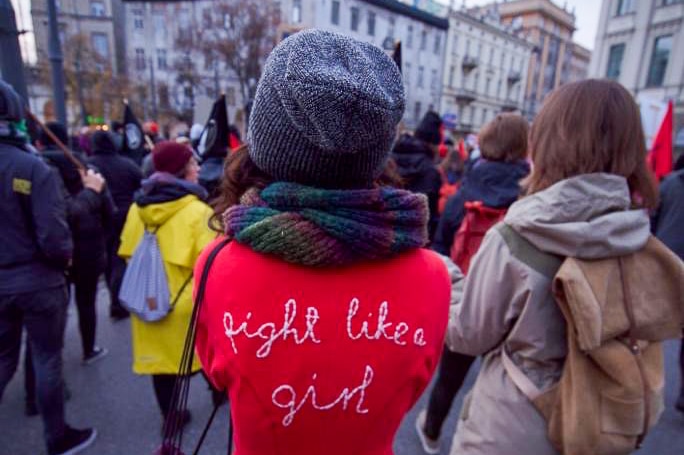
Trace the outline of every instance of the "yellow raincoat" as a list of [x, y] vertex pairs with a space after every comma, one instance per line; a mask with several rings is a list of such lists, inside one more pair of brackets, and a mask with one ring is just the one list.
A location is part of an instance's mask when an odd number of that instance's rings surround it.
[[[191, 274], [197, 258], [205, 246], [217, 236], [208, 227], [208, 220], [212, 213], [210, 207], [193, 195], [187, 195], [176, 200], [139, 207], [136, 203], [131, 206], [121, 237], [121, 244], [118, 255], [127, 260], [131, 257], [142, 238], [146, 226], [150, 229], [160, 226], [156, 233], [167, 276], [171, 298], [174, 299], [185, 281]], [[185, 288], [174, 308], [164, 319], [156, 322], [144, 322], [132, 314], [131, 325], [133, 353], [133, 371], [138, 374], [176, 374], [179, 368], [185, 339], [192, 311], [192, 292], [193, 286], [191, 281]], [[201, 367], [196, 359], [192, 371], [198, 371]]]

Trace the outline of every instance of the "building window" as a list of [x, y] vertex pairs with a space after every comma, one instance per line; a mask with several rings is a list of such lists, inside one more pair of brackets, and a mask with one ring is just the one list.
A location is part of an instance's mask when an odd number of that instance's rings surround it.
[[424, 68], [423, 66], [419, 66], [418, 71], [418, 75], [417, 86], [421, 88], [424, 86]]
[[424, 29], [421, 33], [420, 50], [424, 50], [426, 49], [427, 41], [427, 31], [425, 30]]
[[477, 92], [479, 87], [479, 73], [476, 72], [474, 76], [473, 89], [473, 91]]
[[134, 29], [138, 30], [142, 30], [144, 27], [143, 15], [143, 11], [140, 9], [137, 9], [133, 10], [133, 19]]
[[388, 34], [389, 37], [394, 38], [395, 34], [395, 19], [392, 15], [389, 19]]
[[367, 21], [367, 29], [368, 35], [373, 36], [375, 36], [375, 30], [376, 14], [373, 12], [368, 12]]
[[647, 82], [646, 86], [662, 86], [668, 63], [669, 57], [672, 47], [672, 35], [666, 35], [656, 38], [651, 58]]
[[136, 48], [135, 51], [135, 66], [137, 70], [145, 70], [146, 66], [145, 56], [145, 52], [143, 48]]
[[358, 7], [351, 7], [350, 24], [351, 30], [354, 31], [358, 31], [360, 16], [360, 12]]
[[404, 68], [404, 72], [403, 74], [404, 78], [404, 82], [408, 85], [410, 84], [411, 66], [410, 62], [404, 62], [403, 64]]
[[500, 67], [503, 69], [505, 66], [505, 59], [506, 55], [504, 51], [503, 50], [501, 54], [501, 58]]
[[470, 51], [470, 44], [471, 44], [470, 40], [467, 40], [466, 43], [465, 56], [469, 55]]
[[417, 123], [420, 119], [421, 109], [421, 104], [420, 102], [416, 102], [415, 104], [414, 111], [414, 119]]
[[490, 95], [489, 91], [490, 93], [491, 78], [489, 77], [486, 78], [485, 92], [486, 96], [488, 96]]
[[482, 51], [483, 47], [482, 43], [478, 43], [477, 54], [478, 59], [482, 54]]
[[431, 89], [436, 90], [438, 85], [438, 77], [437, 73], [438, 73], [436, 69], [432, 69], [431, 72]]
[[302, 5], [301, 0], [293, 0], [292, 15], [292, 22], [296, 24], [300, 23], [302, 20]]
[[454, 35], [453, 43], [452, 54], [456, 55], [458, 52], [458, 36], [456, 35]]
[[157, 65], [158, 69], [162, 70], [166, 70], [167, 68], [167, 53], [166, 49], [157, 49]]
[[409, 24], [408, 29], [406, 43], [407, 48], [412, 48], [413, 40], [413, 26]]
[[488, 111], [487, 109], [483, 109], [482, 111], [481, 120], [481, 124], [483, 124], [484, 125], [486, 123]]
[[663, 6], [671, 5], [675, 4], [680, 3], [684, 0], [663, 0], [662, 3]]
[[91, 0], [90, 5], [90, 12], [92, 16], [101, 17], [105, 16], [105, 6], [103, 1], [99, 0]]
[[618, 16], [633, 13], [635, 10], [635, 0], [617, 0], [617, 8], [616, 15]]
[[490, 49], [489, 58], [489, 64], [492, 65], [493, 65], [494, 56], [495, 50], [493, 45]]
[[449, 86], [452, 87], [453, 87], [454, 83], [455, 70], [455, 66], [453, 64], [450, 68], [449, 77]]
[[476, 108], [474, 106], [470, 108], [469, 117], [469, 123], [472, 125], [474, 121]]
[[331, 20], [332, 24], [339, 25], [340, 17], [340, 1], [338, 0], [334, 0], [332, 1], [331, 12]]
[[502, 98], [501, 95], [502, 83], [502, 79], [499, 79], [497, 83], [497, 93], [496, 97], [500, 99]]
[[92, 46], [95, 52], [103, 59], [108, 60], [109, 58], [109, 49], [108, 36], [103, 33], [92, 33], [91, 38]]
[[439, 33], [436, 33], [435, 37], [434, 46], [434, 50], [433, 48], [434, 54], [439, 55], [441, 46], [441, 37]]
[[619, 43], [621, 44], [611, 45], [609, 52], [608, 65], [606, 75], [607, 78], [616, 80], [619, 79], [622, 60], [624, 55], [625, 45], [624, 43]]

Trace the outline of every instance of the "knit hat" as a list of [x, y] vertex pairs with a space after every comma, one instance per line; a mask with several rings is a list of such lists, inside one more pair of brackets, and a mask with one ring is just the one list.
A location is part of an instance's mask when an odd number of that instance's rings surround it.
[[248, 141], [251, 158], [260, 169], [278, 180], [328, 188], [368, 187], [380, 175], [395, 138], [396, 127], [404, 112], [404, 91], [400, 72], [392, 59], [377, 47], [339, 34], [317, 30], [307, 30], [295, 34], [282, 41], [270, 54], [258, 85], [249, 121]]
[[163, 141], [155, 145], [152, 154], [152, 158], [155, 170], [159, 172], [164, 172], [176, 175], [181, 172], [193, 156], [192, 152], [188, 146], [171, 141]]
[[440, 130], [442, 123], [440, 116], [434, 111], [428, 111], [423, 118], [415, 131], [414, 136], [430, 144], [438, 145], [441, 141], [441, 132]]

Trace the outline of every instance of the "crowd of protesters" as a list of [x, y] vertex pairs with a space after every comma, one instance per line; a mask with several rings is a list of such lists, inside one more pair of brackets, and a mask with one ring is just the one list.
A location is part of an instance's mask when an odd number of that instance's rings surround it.
[[[77, 454], [95, 441], [96, 429], [74, 429], [65, 422], [64, 401], [70, 392], [62, 379], [61, 353], [70, 294], [76, 304], [84, 366], [107, 357], [107, 347], [97, 344], [96, 297], [102, 275], [111, 296], [109, 314], [113, 321], [131, 320], [133, 373], [149, 376], [166, 434], [191, 420], [187, 409], [178, 408], [178, 379], [202, 371], [217, 406], [228, 397], [237, 453], [334, 454], [388, 454], [401, 421], [437, 374], [426, 408], [420, 411], [415, 426], [424, 452], [437, 455], [442, 448], [442, 426], [475, 358], [483, 356], [478, 377], [461, 411], [450, 454], [564, 453], [569, 440], [554, 436], [570, 424], [550, 425], [561, 406], [555, 387], [569, 387], [565, 365], [572, 358], [574, 325], [560, 302], [569, 302], [564, 272], [587, 287], [596, 285], [584, 270], [598, 263], [615, 272], [605, 282], [624, 284], [619, 296], [599, 294], [599, 308], [625, 301], [639, 315], [651, 298], [677, 311], [631, 319], [626, 338], [645, 351], [683, 326], [684, 170], [677, 169], [658, 187], [647, 167], [645, 142], [638, 109], [630, 94], [615, 82], [590, 80], [564, 86], [551, 94], [531, 127], [520, 114], [500, 114], [482, 128], [477, 139], [446, 136], [440, 115], [429, 110], [413, 133], [397, 134], [406, 107], [401, 72], [379, 48], [340, 35], [313, 30], [298, 33], [280, 43], [268, 58], [253, 101], [245, 144], [203, 150], [202, 125], [171, 141], [161, 137], [158, 125], [146, 122], [147, 156], [126, 156], [122, 124], [70, 139], [64, 125], [49, 121], [33, 138], [27, 130], [23, 99], [0, 80], [0, 228], [7, 245], [0, 253], [0, 397], [17, 368], [25, 329], [26, 413], [42, 415], [48, 455]], [[149, 233], [154, 235], [173, 308], [161, 320], [147, 321], [119, 299], [126, 268]], [[625, 436], [635, 447], [663, 410], [655, 408], [636, 431]], [[190, 328], [198, 358], [188, 363], [184, 342]], [[663, 395], [654, 387], [637, 398], [648, 401]], [[652, 266], [645, 270], [624, 258], [646, 258]], [[684, 379], [675, 407], [684, 413]], [[662, 366], [645, 365], [654, 378], [662, 377]], [[624, 333], [611, 333], [600, 340], [606, 343]], [[684, 344], [679, 362], [684, 377]], [[537, 397], [554, 397], [540, 406]]]

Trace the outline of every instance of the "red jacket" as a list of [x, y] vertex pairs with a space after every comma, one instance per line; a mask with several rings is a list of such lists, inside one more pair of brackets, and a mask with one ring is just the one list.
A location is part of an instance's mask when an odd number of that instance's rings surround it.
[[[232, 241], [216, 258], [209, 275], [203, 308], [200, 314], [196, 348], [206, 373], [218, 389], [227, 389], [235, 428], [236, 455], [391, 455], [394, 435], [404, 416], [417, 400], [427, 385], [439, 360], [447, 325], [450, 283], [445, 266], [435, 253], [425, 250], [415, 250], [390, 260], [359, 264], [343, 268], [318, 269], [293, 265], [272, 257], [257, 253]], [[206, 248], [195, 269], [198, 282], [207, 254], [219, 240]]]

